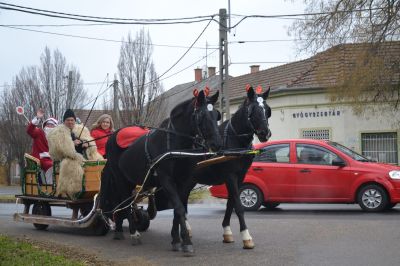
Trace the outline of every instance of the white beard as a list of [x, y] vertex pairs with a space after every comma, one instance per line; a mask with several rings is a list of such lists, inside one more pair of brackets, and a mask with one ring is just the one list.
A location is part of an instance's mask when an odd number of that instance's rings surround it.
[[49, 133], [54, 129], [52, 128], [46, 127], [42, 130], [44, 130], [46, 137], [47, 137]]

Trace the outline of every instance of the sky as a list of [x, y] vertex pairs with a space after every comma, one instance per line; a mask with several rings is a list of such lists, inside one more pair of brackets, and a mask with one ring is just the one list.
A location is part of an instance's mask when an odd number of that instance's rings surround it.
[[[40, 64], [40, 57], [46, 46], [52, 50], [59, 49], [69, 63], [77, 66], [84, 81], [84, 86], [91, 96], [96, 95], [98, 90], [104, 88], [104, 82], [112, 82], [117, 70], [122, 37], [126, 39], [129, 32], [134, 36], [142, 27], [149, 32], [153, 45], [153, 60], [158, 75], [162, 74], [172, 66], [188, 49], [205, 28], [208, 22], [189, 24], [167, 25], [100, 25], [82, 26], [85, 22], [41, 16], [0, 9], [0, 25], [11, 25], [22, 29], [14, 29], [1, 26], [0, 31], [0, 92], [4, 89], [4, 83], [11, 84], [14, 76], [24, 67]], [[249, 65], [259, 65], [261, 70], [302, 59], [310, 55], [299, 54], [292, 37], [288, 35], [288, 28], [294, 19], [276, 18], [249, 18], [244, 20], [228, 33], [228, 50], [230, 62], [229, 75], [240, 76], [250, 72]], [[205, 0], [201, 1], [183, 0], [120, 0], [116, 1], [88, 0], [83, 1], [73, 0], [64, 1], [44, 0], [27, 1], [15, 0], [1, 0], [5, 3], [53, 11], [89, 16], [123, 18], [139, 18], [143, 19], [178, 18], [218, 14], [220, 8], [228, 8], [228, 0]], [[194, 68], [219, 67], [218, 41], [219, 27], [216, 22], [211, 22], [194, 46], [175, 67], [163, 76], [162, 83], [166, 91], [178, 84], [194, 81]], [[235, 25], [241, 17], [237, 15], [275, 15], [304, 13], [303, 0], [231, 0], [231, 26]], [[25, 29], [111, 40], [116, 42], [94, 40], [21, 30]], [[31, 27], [18, 25], [38, 25], [80, 24], [73, 26], [51, 26]]]

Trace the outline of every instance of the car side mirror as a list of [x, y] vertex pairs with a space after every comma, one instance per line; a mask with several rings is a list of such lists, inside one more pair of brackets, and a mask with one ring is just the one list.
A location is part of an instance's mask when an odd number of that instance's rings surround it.
[[333, 158], [332, 164], [333, 166], [337, 166], [342, 167], [346, 166], [346, 164], [343, 160], [339, 158], [335, 158], [334, 160]]

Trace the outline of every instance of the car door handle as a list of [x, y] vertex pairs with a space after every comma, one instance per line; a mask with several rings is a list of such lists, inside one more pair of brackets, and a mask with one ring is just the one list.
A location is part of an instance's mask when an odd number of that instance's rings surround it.
[[253, 167], [253, 171], [263, 171], [263, 168], [259, 167]]
[[301, 168], [300, 173], [309, 173], [312, 171], [309, 169], [302, 169]]

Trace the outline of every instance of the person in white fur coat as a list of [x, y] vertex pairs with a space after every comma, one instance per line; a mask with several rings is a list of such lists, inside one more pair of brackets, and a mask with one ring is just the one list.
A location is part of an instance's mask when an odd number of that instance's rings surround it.
[[52, 130], [47, 137], [49, 146], [49, 154], [54, 161], [60, 161], [60, 168], [59, 177], [56, 190], [56, 196], [67, 196], [71, 198], [82, 189], [82, 180], [84, 172], [82, 166], [84, 159], [91, 160], [102, 160], [103, 158], [97, 151], [95, 141], [87, 142], [88, 141], [93, 140], [88, 129], [82, 125], [76, 124], [76, 118], [74, 113], [71, 109], [67, 109], [63, 117], [63, 123]]

